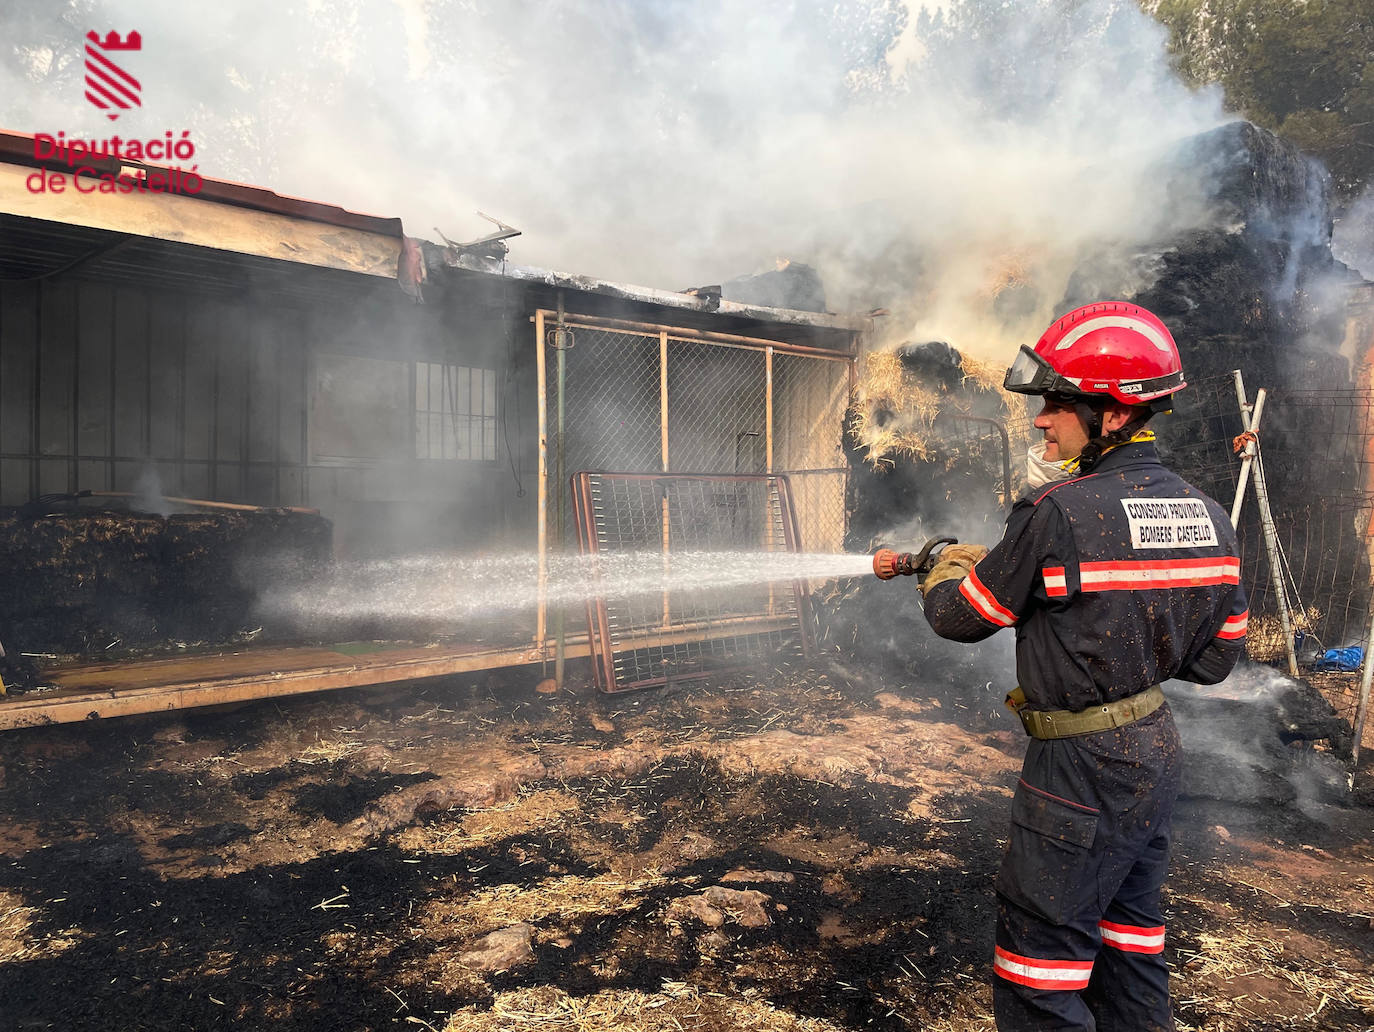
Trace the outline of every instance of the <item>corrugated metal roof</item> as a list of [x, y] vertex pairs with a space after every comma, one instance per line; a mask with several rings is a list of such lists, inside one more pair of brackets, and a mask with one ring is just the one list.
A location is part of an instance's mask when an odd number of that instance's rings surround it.
[[[0, 275], [6, 281], [43, 278], [68, 271], [146, 286], [154, 280], [169, 287], [227, 295], [250, 289], [325, 302], [394, 280], [403, 240], [401, 220], [354, 213], [333, 205], [280, 195], [265, 189], [210, 178], [196, 195], [150, 193], [33, 195], [18, 186], [31, 170], [43, 164], [34, 157], [34, 136], [0, 130]], [[426, 264], [446, 267], [449, 273], [508, 284], [542, 304], [563, 291], [584, 295], [591, 311], [615, 311], [619, 306], [675, 310], [672, 318], [691, 325], [730, 324], [733, 333], [771, 326], [792, 328], [791, 334], [822, 335], [813, 342], [848, 350], [854, 333], [867, 329], [867, 320], [851, 316], [777, 309], [610, 281], [461, 254], [425, 242]], [[165, 166], [97, 158], [85, 164], [104, 172], [117, 172], [124, 163], [161, 171]]]
[[364, 274], [283, 261], [230, 251], [0, 213], [0, 283], [30, 281], [73, 275], [144, 287], [191, 292], [220, 297], [237, 296], [247, 292], [305, 303], [334, 303], [370, 290], [387, 299], [404, 300], [394, 281]]
[[765, 324], [785, 324], [828, 331], [861, 332], [869, 326], [869, 319], [862, 317], [763, 307], [685, 293], [602, 280], [591, 277], [527, 266], [465, 254], [448, 254], [436, 245], [426, 247], [427, 255], [444, 254], [439, 260], [447, 267], [468, 272], [487, 274], [530, 285], [596, 294], [622, 302], [646, 304], [709, 316], [721, 316]]
[[[196, 199], [281, 215], [399, 238], [402, 234], [401, 220], [351, 212], [334, 205], [278, 194], [264, 188], [204, 177], [202, 189], [195, 195]], [[47, 165], [55, 169], [66, 165], [55, 161], [40, 162], [35, 156], [35, 136], [0, 129], [0, 161], [33, 168]], [[118, 173], [123, 166], [129, 165], [153, 171], [168, 171], [170, 166], [147, 162], [94, 158], [81, 162], [99, 171]]]

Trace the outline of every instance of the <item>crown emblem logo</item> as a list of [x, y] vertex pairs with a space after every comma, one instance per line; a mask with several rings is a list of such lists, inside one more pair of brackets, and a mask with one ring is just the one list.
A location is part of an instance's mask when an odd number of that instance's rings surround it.
[[142, 40], [139, 31], [131, 31], [123, 39], [115, 30], [110, 30], [103, 39], [93, 30], [86, 34], [85, 84], [87, 101], [105, 113], [110, 120], [116, 120], [122, 111], [141, 106], [141, 83], [106, 54], [124, 51], [142, 51]]

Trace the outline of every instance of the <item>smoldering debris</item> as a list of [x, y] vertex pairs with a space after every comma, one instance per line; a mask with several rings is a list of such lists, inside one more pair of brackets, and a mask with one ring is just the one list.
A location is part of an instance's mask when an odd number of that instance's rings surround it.
[[802, 311], [827, 312], [825, 290], [819, 274], [809, 265], [780, 258], [775, 270], [725, 281], [720, 288], [720, 295], [723, 300]]
[[[848, 519], [845, 547], [851, 552], [870, 554], [879, 547], [916, 552], [928, 538], [947, 537], [990, 546], [1001, 537], [1006, 513], [1018, 487], [1006, 427], [1016, 421], [1015, 400], [999, 389], [1002, 368], [973, 359], [945, 341], [913, 341], [865, 356], [854, 404], [848, 415], [845, 449], [849, 470]], [[1007, 718], [1000, 701], [1015, 683], [1011, 636], [999, 636], [973, 648], [937, 638], [925, 621], [916, 585], [904, 579], [884, 583], [871, 576], [826, 583], [813, 601], [820, 618], [822, 645], [872, 661], [969, 713], [982, 726], [1000, 726]]]
[[880, 544], [913, 551], [922, 541], [911, 534], [929, 528], [928, 537], [954, 534], [964, 540], [990, 545], [1000, 537], [1002, 523], [1018, 484], [1007, 428], [1017, 422], [1016, 401], [998, 388], [1002, 370], [970, 358], [943, 341], [909, 343], [891, 351], [866, 355], [854, 405], [848, 416], [845, 450], [850, 474], [849, 522], [845, 548], [855, 552], [870, 552]]
[[1208, 686], [1171, 681], [1164, 688], [1176, 717], [1185, 752], [1183, 795], [1253, 805], [1295, 805], [1345, 802], [1348, 791], [1347, 772], [1338, 757], [1348, 754], [1353, 729], [1314, 687], [1263, 665], [1243, 663], [1221, 684]]
[[905, 342], [887, 350], [869, 352], [862, 358], [853, 407], [849, 418], [847, 441], [869, 466], [892, 468], [891, 457], [902, 456], [937, 464], [943, 454], [957, 445], [962, 429], [952, 424], [937, 426], [937, 420], [964, 418], [1006, 421], [1014, 401], [999, 389], [1004, 367], [972, 358], [943, 340]]
[[0, 577], [7, 589], [0, 597], [0, 622], [6, 654], [21, 659], [24, 653], [96, 655], [110, 658], [153, 648], [227, 642], [253, 633], [270, 640], [275, 630], [255, 623], [254, 602], [267, 585], [296, 585], [315, 577], [331, 561], [331, 523], [318, 515], [272, 510], [153, 513], [62, 505], [51, 511], [26, 507], [0, 509]]

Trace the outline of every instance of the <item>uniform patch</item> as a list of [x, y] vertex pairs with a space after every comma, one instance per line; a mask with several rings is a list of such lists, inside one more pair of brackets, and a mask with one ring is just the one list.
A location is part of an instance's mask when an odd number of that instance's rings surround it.
[[1202, 500], [1187, 498], [1154, 498], [1150, 499], [1121, 499], [1130, 528], [1132, 546], [1136, 549], [1181, 548], [1197, 548], [1218, 545], [1216, 529], [1207, 506]]

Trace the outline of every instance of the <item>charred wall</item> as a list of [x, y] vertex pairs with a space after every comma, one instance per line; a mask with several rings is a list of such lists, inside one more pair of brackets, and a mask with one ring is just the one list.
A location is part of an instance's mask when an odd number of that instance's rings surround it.
[[[133, 492], [149, 496], [168, 495], [269, 506], [312, 506], [334, 521], [341, 554], [366, 556], [443, 547], [496, 545], [533, 534], [533, 506], [519, 496], [511, 468], [533, 469], [532, 442], [507, 433], [507, 416], [533, 421], [533, 385], [519, 398], [509, 357], [513, 321], [491, 307], [414, 306], [391, 284], [354, 283], [365, 278], [340, 274], [330, 293], [307, 300], [289, 295], [290, 267], [283, 267], [279, 283], [264, 282], [256, 289], [180, 289], [160, 286], [156, 268], [148, 270], [146, 287], [104, 280], [97, 271], [0, 284], [0, 504], [19, 505], [42, 495], [88, 490]], [[463, 451], [421, 448], [418, 422], [425, 408], [476, 444]], [[443, 397], [422, 400], [417, 369], [461, 371], [441, 384]]]

